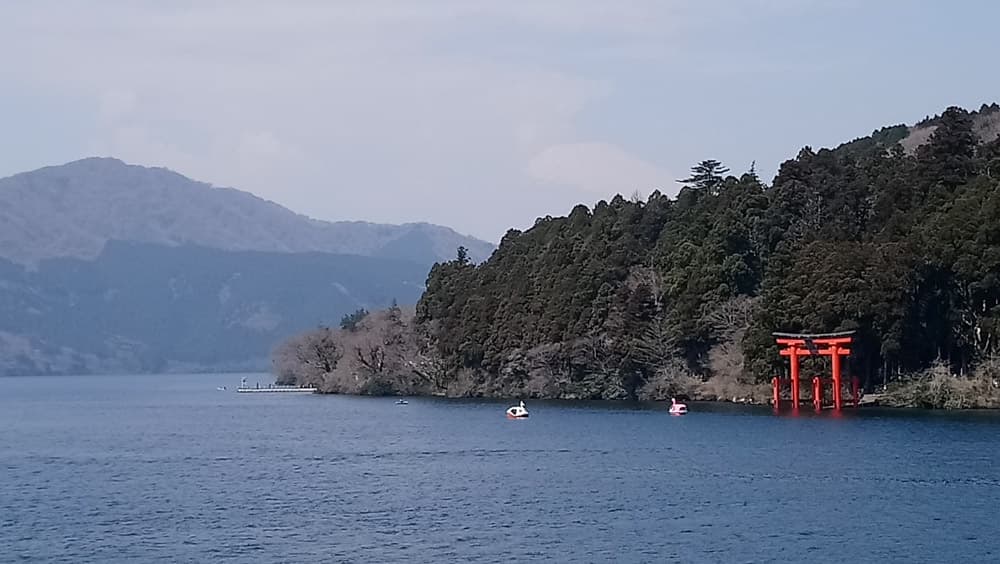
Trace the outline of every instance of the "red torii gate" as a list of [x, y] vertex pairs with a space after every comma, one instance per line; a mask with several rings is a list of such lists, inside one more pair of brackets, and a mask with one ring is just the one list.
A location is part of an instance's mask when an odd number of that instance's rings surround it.
[[[841, 377], [841, 356], [849, 356], [851, 352], [849, 346], [852, 342], [854, 331], [838, 333], [810, 334], [772, 333], [778, 345], [784, 346], [779, 355], [789, 357], [790, 362], [791, 398], [793, 409], [797, 409], [800, 403], [799, 364], [799, 357], [808, 356], [830, 356], [832, 363], [832, 380], [834, 407], [837, 411], [842, 408]], [[823, 388], [821, 377], [813, 377], [813, 403], [817, 411], [822, 409]], [[780, 409], [781, 378], [775, 376], [772, 381], [774, 409]], [[853, 402], [856, 408], [859, 402], [859, 389], [858, 382], [855, 377], [852, 381]]]

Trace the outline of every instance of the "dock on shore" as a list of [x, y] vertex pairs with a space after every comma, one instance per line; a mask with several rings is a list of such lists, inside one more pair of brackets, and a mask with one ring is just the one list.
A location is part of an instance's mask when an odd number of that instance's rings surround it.
[[318, 388], [312, 387], [282, 386], [275, 386], [262, 387], [240, 387], [235, 390], [239, 393], [314, 393], [318, 392]]

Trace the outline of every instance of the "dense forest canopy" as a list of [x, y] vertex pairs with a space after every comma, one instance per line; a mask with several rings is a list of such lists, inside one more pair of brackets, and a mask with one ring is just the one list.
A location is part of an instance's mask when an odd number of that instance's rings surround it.
[[[590, 208], [579, 204], [565, 217], [542, 217], [527, 231], [510, 230], [490, 259], [476, 266], [463, 256], [433, 266], [411, 325], [423, 335], [451, 393], [610, 398], [659, 397], [685, 388], [685, 382], [716, 382], [716, 395], [727, 396], [768, 380], [782, 369], [771, 332], [857, 330], [849, 368], [869, 389], [899, 374], [921, 371], [938, 360], [960, 373], [995, 354], [1000, 333], [1000, 146], [995, 126], [1000, 110], [995, 104], [971, 113], [955, 106], [912, 129], [896, 125], [830, 150], [805, 148], [783, 165], [769, 187], [752, 170], [736, 176], [714, 159], [697, 164], [675, 199], [653, 192], [646, 200], [618, 197]], [[927, 137], [920, 145], [905, 142], [919, 131]]]

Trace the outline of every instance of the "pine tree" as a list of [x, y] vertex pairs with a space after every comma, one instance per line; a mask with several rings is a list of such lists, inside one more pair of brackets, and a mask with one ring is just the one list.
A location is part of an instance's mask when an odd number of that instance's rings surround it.
[[923, 167], [924, 176], [929, 180], [934, 181], [950, 189], [962, 184], [970, 177], [974, 169], [974, 157], [978, 141], [973, 129], [972, 118], [966, 110], [951, 106], [942, 114], [928, 143], [918, 149], [917, 156]]
[[711, 191], [720, 185], [729, 169], [723, 166], [721, 162], [709, 159], [702, 161], [691, 169], [692, 174], [688, 179], [678, 180], [678, 182], [701, 189]]

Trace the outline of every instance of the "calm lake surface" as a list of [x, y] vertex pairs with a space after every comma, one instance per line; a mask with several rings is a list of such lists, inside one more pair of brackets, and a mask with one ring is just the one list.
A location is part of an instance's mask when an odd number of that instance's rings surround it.
[[768, 410], [696, 404], [688, 417], [669, 417], [664, 405], [528, 401], [531, 419], [509, 421], [502, 415], [509, 402], [414, 399], [400, 407], [394, 399], [233, 393], [240, 377], [235, 375], [0, 378], [0, 562], [461, 562], [563, 561], [584, 562], [1000, 562], [1000, 415], [872, 411], [833, 416], [774, 417]]

